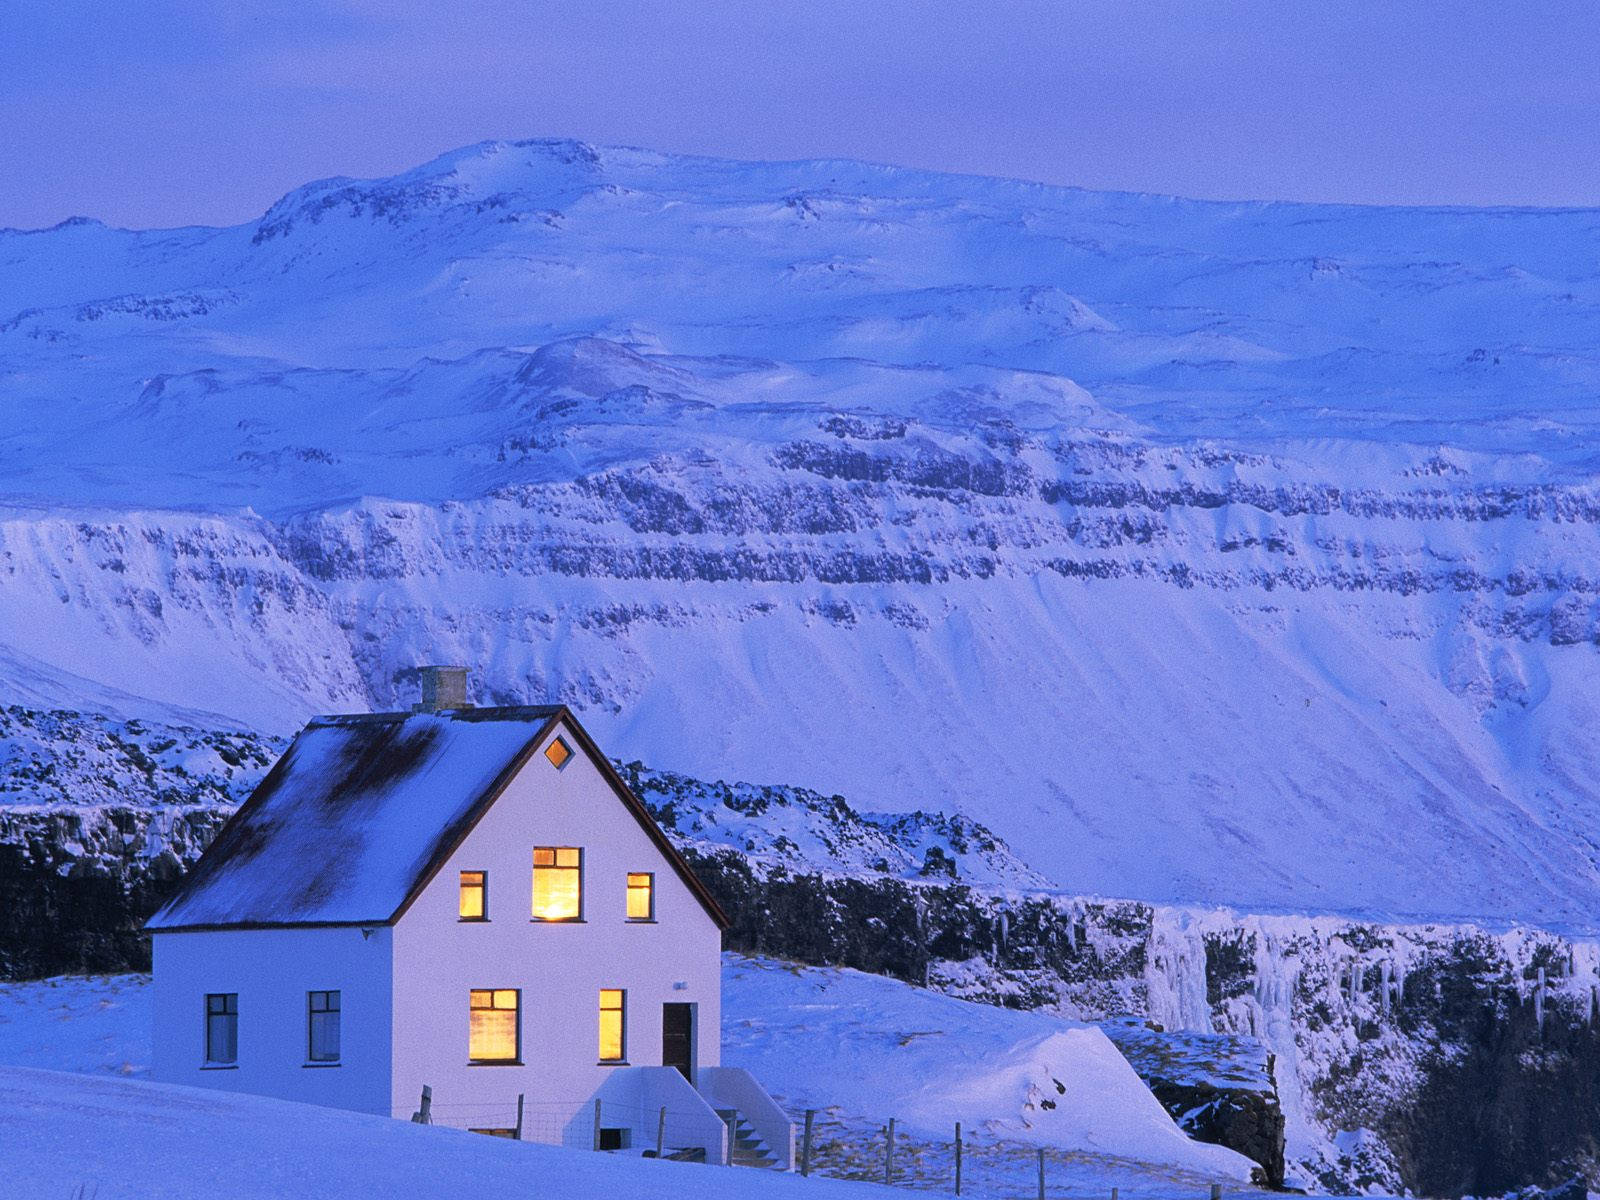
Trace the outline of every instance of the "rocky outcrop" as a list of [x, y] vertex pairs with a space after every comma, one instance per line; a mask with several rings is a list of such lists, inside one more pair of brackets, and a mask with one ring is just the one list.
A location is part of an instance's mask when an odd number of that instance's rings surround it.
[[1285, 1123], [1274, 1075], [1274, 1057], [1258, 1039], [1228, 1035], [1167, 1032], [1154, 1023], [1133, 1017], [1102, 1022], [1102, 1027], [1180, 1127], [1197, 1140], [1227, 1146], [1260, 1164], [1260, 1182], [1273, 1188], [1285, 1184]]
[[155, 809], [126, 806], [83, 808], [0, 808], [0, 979], [34, 978], [58, 974], [98, 973], [149, 969], [149, 940], [140, 931], [143, 921], [161, 904], [230, 815], [232, 808], [200, 805]]

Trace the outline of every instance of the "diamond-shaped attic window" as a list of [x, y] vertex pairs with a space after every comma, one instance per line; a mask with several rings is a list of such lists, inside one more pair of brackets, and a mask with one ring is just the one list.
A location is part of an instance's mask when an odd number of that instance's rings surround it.
[[572, 756], [573, 752], [564, 740], [560, 736], [551, 742], [544, 752], [547, 759], [558, 770], [563, 769]]

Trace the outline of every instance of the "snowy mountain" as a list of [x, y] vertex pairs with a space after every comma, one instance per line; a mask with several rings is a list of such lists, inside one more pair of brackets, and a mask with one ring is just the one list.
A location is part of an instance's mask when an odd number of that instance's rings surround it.
[[701, 778], [778, 779], [886, 810], [962, 812], [992, 828], [1056, 886], [1080, 893], [1399, 918], [1523, 920], [1584, 932], [1600, 926], [1600, 680], [1600, 490], [1592, 444], [1600, 366], [1600, 215], [1587, 211], [1377, 209], [1217, 203], [1094, 193], [838, 162], [742, 164], [556, 142], [472, 146], [393, 179], [308, 184], [245, 227], [128, 232], [85, 221], [0, 236], [1, 670], [11, 702], [283, 735], [307, 712], [409, 703], [418, 662], [463, 661], [477, 670], [479, 701], [564, 699], [612, 752]]

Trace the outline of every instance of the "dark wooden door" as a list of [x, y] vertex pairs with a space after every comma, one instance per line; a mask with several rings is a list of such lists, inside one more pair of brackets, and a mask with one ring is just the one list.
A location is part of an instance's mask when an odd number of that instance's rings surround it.
[[665, 1003], [663, 1007], [663, 1031], [662, 1064], [679, 1070], [688, 1080], [693, 1081], [693, 1005], [686, 1003]]

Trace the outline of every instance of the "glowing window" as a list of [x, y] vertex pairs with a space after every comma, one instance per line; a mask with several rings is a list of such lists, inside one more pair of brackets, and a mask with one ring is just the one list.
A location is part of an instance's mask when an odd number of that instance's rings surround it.
[[538, 921], [570, 921], [582, 919], [582, 850], [575, 847], [536, 847], [533, 852], [532, 917]]
[[337, 1063], [340, 1059], [340, 1033], [341, 991], [308, 991], [308, 1061], [320, 1063]]
[[459, 914], [460, 920], [486, 920], [486, 871], [461, 871], [460, 876]]
[[654, 875], [649, 873], [629, 873], [627, 877], [626, 890], [626, 918], [633, 921], [650, 921], [654, 920], [653, 893]]
[[475, 990], [470, 990], [469, 1025], [469, 1058], [475, 1062], [516, 1062], [519, 1058], [519, 1031], [520, 991], [513, 989]]
[[232, 1065], [237, 1063], [238, 1000], [236, 993], [223, 994], [208, 994], [206, 998], [205, 1063], [213, 1065]]
[[572, 750], [562, 738], [556, 737], [544, 751], [546, 757], [551, 764], [559, 770], [563, 768], [572, 756]]
[[619, 1062], [625, 1059], [625, 992], [620, 989], [601, 989], [599, 993], [599, 1059], [603, 1062]]

